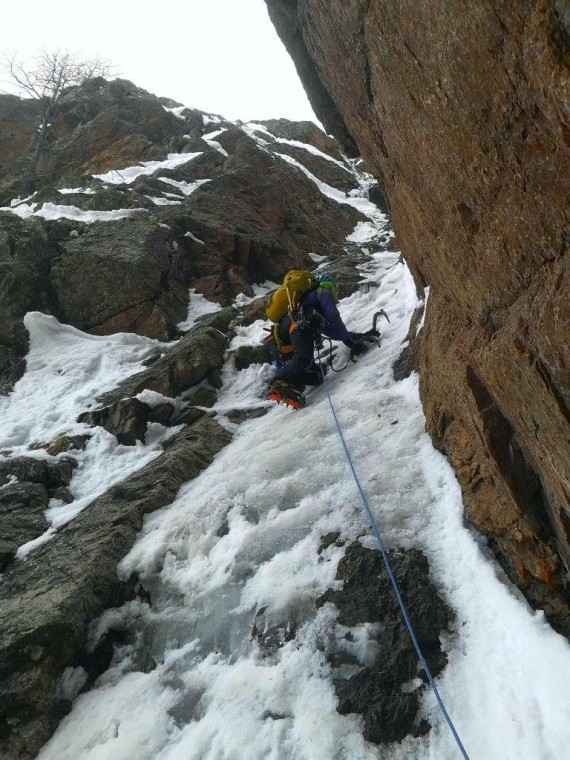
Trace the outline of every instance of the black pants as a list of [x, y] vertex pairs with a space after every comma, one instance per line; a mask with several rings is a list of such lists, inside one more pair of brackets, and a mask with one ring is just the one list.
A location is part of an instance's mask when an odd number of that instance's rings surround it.
[[314, 360], [315, 336], [311, 331], [300, 331], [295, 327], [289, 332], [292, 322], [287, 313], [279, 322], [279, 336], [283, 344], [292, 346], [292, 356], [276, 374], [274, 379], [280, 379], [303, 391], [306, 385], [316, 386], [322, 384], [322, 377], [321, 370]]

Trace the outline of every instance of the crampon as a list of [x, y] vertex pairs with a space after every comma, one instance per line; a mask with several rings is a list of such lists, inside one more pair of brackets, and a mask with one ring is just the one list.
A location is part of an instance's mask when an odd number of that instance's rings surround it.
[[267, 399], [278, 403], [282, 403], [296, 409], [300, 409], [306, 407], [306, 399], [303, 393], [297, 389], [288, 385], [281, 381], [276, 381], [269, 385], [266, 394]]

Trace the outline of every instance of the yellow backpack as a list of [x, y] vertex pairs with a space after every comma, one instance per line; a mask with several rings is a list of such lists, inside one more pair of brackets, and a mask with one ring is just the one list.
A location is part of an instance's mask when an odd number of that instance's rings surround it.
[[279, 323], [281, 319], [286, 313], [295, 311], [303, 295], [317, 286], [317, 281], [311, 272], [307, 270], [290, 270], [284, 277], [282, 285], [275, 291], [271, 295], [268, 301], [265, 312], [268, 319], [275, 323]]

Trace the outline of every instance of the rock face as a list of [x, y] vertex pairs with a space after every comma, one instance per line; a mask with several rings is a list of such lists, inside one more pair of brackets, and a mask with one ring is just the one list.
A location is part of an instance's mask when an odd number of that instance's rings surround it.
[[214, 456], [231, 438], [231, 434], [214, 420], [204, 417], [177, 435], [160, 457], [96, 500], [46, 544], [35, 551], [27, 561], [13, 563], [3, 575], [0, 599], [0, 755], [7, 760], [34, 758], [70, 705], [58, 696], [58, 680], [65, 668], [75, 666], [85, 648], [86, 623], [116, 602], [120, 586], [116, 574], [116, 566], [134, 542], [146, 513], [171, 503], [181, 485], [206, 468]]
[[568, 204], [570, 185], [570, 24], [566, 6], [558, 0], [513, 5], [487, 0], [478, 3], [338, 0], [266, 0], [270, 15], [296, 63], [316, 113], [342, 141], [348, 131], [383, 186], [400, 245], [420, 291], [429, 284], [430, 292], [420, 354], [421, 394], [430, 434], [454, 466], [463, 489], [468, 519], [487, 536], [512, 577], [534, 604], [544, 608], [553, 623], [570, 633], [570, 608], [566, 594], [570, 552], [570, 296]]
[[[358, 713], [364, 715], [364, 737], [369, 741], [377, 743], [400, 741], [408, 734], [419, 735], [429, 731], [429, 724], [419, 719], [420, 694], [417, 682], [414, 688], [403, 688], [420, 675], [417, 657], [401, 616], [398, 604], [380, 554], [376, 549], [367, 549], [357, 542], [348, 546], [337, 570], [336, 579], [343, 582], [343, 589], [329, 590], [316, 602], [318, 606], [331, 601], [339, 611], [337, 619], [338, 632], [336, 649], [327, 653], [333, 667], [356, 666], [356, 672], [346, 677], [338, 676], [335, 683], [338, 700], [338, 710], [341, 714]], [[416, 636], [432, 674], [439, 674], [448, 661], [441, 649], [440, 634], [451, 624], [452, 612], [439, 596], [429, 577], [429, 567], [426, 557], [418, 550], [397, 550], [388, 553], [395, 577], [402, 592]], [[361, 668], [351, 649], [353, 634], [348, 629], [366, 623], [378, 625], [374, 639], [378, 651], [372, 663]]]
[[[186, 319], [190, 288], [225, 307], [240, 293], [253, 296], [252, 284], [279, 280], [288, 269], [312, 266], [308, 252], [342, 253], [341, 244], [362, 217], [352, 206], [331, 200], [318, 188], [315, 179], [345, 193], [358, 192], [352, 163], [341, 154], [339, 144], [314, 125], [281, 120], [242, 126], [186, 108], [177, 116], [167, 110], [160, 99], [123, 80], [112, 82], [96, 79], [68, 90], [55, 123], [50, 151], [42, 161], [35, 194], [26, 200], [18, 200], [25, 190], [18, 171], [33, 145], [24, 127], [34, 119], [34, 103], [0, 95], [0, 145], [7, 147], [0, 179], [0, 285], [0, 392], [8, 390], [21, 373], [28, 340], [21, 320], [28, 310], [44, 311], [71, 325], [100, 336], [124, 330], [167, 341], [179, 335], [178, 325]], [[142, 162], [164, 162], [168, 156], [177, 156], [173, 164], [151, 167], [134, 178], [119, 173]], [[14, 143], [10, 135], [19, 128], [23, 137]], [[110, 170], [120, 170], [113, 176], [98, 180]], [[29, 217], [32, 210], [47, 217]]]

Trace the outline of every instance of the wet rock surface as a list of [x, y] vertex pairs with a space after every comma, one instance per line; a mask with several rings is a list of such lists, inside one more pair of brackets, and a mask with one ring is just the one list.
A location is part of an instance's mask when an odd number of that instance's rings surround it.
[[240, 424], [245, 421], [258, 418], [265, 415], [269, 411], [269, 407], [261, 407], [263, 408], [241, 410], [243, 409], [230, 410], [226, 415], [230, 422], [236, 424]]
[[62, 528], [52, 540], [39, 548], [25, 561], [17, 560], [10, 565], [3, 576], [0, 595], [0, 754], [7, 760], [33, 758], [70, 705], [58, 695], [57, 683], [65, 668], [75, 666], [84, 648], [87, 623], [116, 601], [119, 590], [115, 567], [134, 542], [145, 514], [172, 502], [181, 484], [191, 479], [208, 466], [214, 455], [230, 441], [232, 435], [214, 420], [204, 417], [174, 437], [160, 457], [99, 497], [70, 523]]
[[[377, 549], [367, 549], [358, 542], [349, 545], [338, 566], [336, 579], [344, 582], [341, 590], [330, 589], [317, 600], [317, 607], [330, 601], [338, 610], [336, 644], [329, 644], [327, 657], [340, 673], [343, 665], [352, 664], [353, 675], [345, 673], [336, 677], [335, 686], [338, 699], [338, 710], [341, 714], [360, 713], [364, 718], [364, 737], [375, 744], [399, 741], [409, 734], [420, 735], [430, 729], [419, 713], [422, 672], [381, 556]], [[453, 621], [453, 615], [430, 580], [428, 560], [421, 551], [413, 549], [388, 551], [391, 565], [402, 594], [420, 646], [433, 675], [439, 675], [448, 660], [441, 648], [440, 636], [448, 630]], [[373, 662], [362, 667], [351, 651], [351, 642], [355, 639], [350, 629], [363, 624], [375, 624], [369, 644], [375, 651]], [[324, 543], [330, 543], [336, 534], [330, 534]]]
[[[468, 517], [490, 541], [511, 577], [533, 604], [545, 609], [550, 620], [568, 635], [570, 631], [570, 606], [566, 592], [570, 562], [570, 347], [568, 204], [570, 168], [568, 59], [568, 17], [557, 0], [531, 5], [505, 4], [490, 0], [468, 6], [453, 1], [361, 3], [357, 0], [266, 0], [270, 16], [293, 59], [318, 117], [343, 144], [353, 139], [382, 186], [401, 247], [421, 295], [426, 285], [431, 287], [419, 358], [421, 395], [431, 436], [455, 468], [462, 487]], [[417, 361], [409, 354], [398, 369], [403, 377]]]
[[82, 414], [78, 417], [78, 421], [94, 426], [99, 425], [115, 436], [120, 444], [132, 446], [138, 441], [144, 441], [148, 423], [152, 410], [148, 405], [135, 398], [123, 399], [111, 406]]
[[70, 483], [77, 461], [71, 457], [65, 457], [55, 461], [28, 457], [15, 457], [0, 462], [0, 572], [4, 570], [14, 558], [18, 547], [40, 536], [49, 526], [44, 514], [50, 498], [68, 500], [69, 494], [66, 487]]

